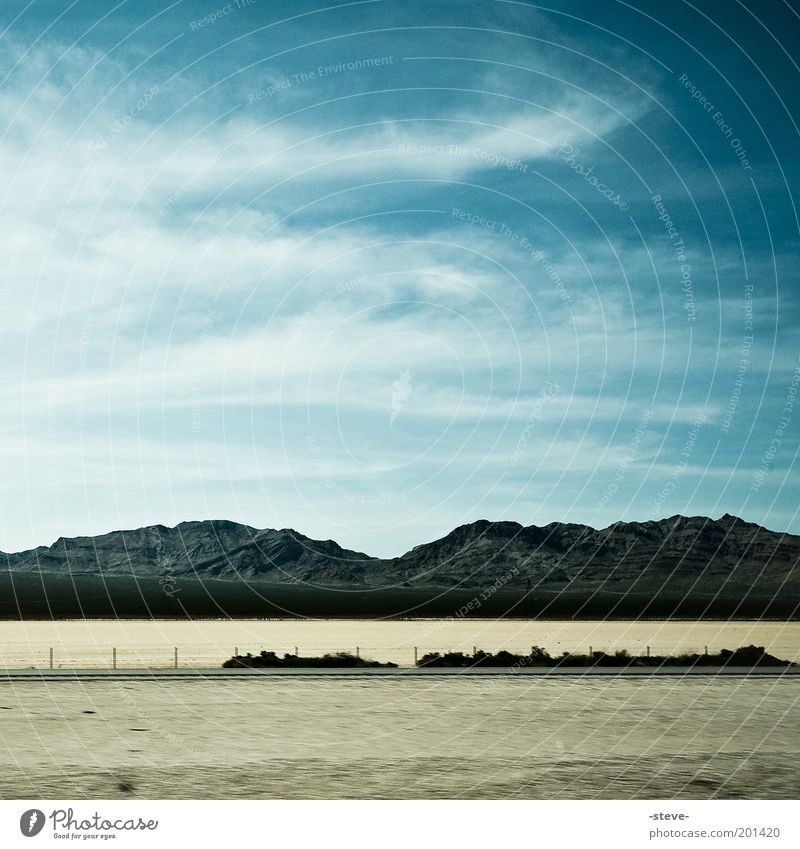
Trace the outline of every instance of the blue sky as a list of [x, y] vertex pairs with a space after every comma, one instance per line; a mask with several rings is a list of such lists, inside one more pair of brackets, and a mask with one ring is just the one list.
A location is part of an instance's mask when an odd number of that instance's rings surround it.
[[615, 521], [730, 512], [773, 528], [800, 532], [796, 462], [800, 433], [798, 293], [798, 66], [790, 54], [800, 35], [798, 14], [783, 2], [674, 4], [458, 2], [240, 3], [4, 2], [0, 15], [4, 259], [0, 343], [4, 364], [0, 550], [17, 550], [72, 535], [222, 516], [260, 527], [288, 527], [375, 554], [394, 555], [477, 518], [583, 522], [601, 528]]

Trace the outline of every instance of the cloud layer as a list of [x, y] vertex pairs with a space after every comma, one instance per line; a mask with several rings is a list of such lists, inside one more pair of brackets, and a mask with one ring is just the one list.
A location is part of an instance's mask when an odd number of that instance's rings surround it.
[[[18, 19], [1, 44], [0, 164], [7, 179], [0, 215], [7, 246], [0, 327], [6, 378], [0, 393], [5, 467], [0, 548], [15, 551], [65, 535], [222, 515], [258, 526], [288, 526], [378, 554], [393, 554], [479, 516], [542, 523], [558, 519], [594, 524], [678, 513], [738, 513], [771, 526], [798, 530], [792, 476], [798, 442], [792, 389], [797, 364], [796, 231], [787, 212], [786, 174], [796, 171], [796, 156], [784, 155], [789, 129], [743, 69], [715, 79], [705, 58], [678, 51], [679, 40], [709, 38], [692, 32], [629, 39], [625, 14], [601, 35], [588, 8], [575, 18], [483, 6], [475, 23], [446, 3], [436, 10], [351, 9], [266, 20], [263, 10], [239, 11], [201, 30], [175, 9], [155, 19], [129, 8], [108, 20], [77, 11], [55, 22], [29, 15]], [[746, 170], [723, 130], [676, 77], [696, 79], [750, 145]], [[713, 43], [720, 65], [734, 47]], [[411, 13], [429, 15], [422, 30]]]

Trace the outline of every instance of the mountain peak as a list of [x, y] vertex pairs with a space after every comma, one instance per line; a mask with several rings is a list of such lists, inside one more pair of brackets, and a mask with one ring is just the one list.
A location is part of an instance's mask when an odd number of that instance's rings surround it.
[[729, 513], [725, 513], [718, 521], [721, 523], [734, 524], [741, 524], [746, 525], [751, 524], [737, 516]]

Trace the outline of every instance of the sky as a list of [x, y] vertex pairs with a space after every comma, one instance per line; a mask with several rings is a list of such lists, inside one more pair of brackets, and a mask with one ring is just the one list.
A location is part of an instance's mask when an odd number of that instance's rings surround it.
[[615, 522], [730, 513], [774, 529], [800, 533], [797, 457], [800, 444], [800, 294], [797, 210], [800, 16], [786, 2], [508, 2], [268, 2], [66, 2], [5, 0], [0, 9], [0, 221], [4, 246], [0, 283], [1, 413], [0, 550], [18, 551], [68, 536], [207, 518], [227, 518], [257, 527], [289, 528], [379, 556], [396, 555], [480, 517], [540, 525], [559, 520], [605, 527]]

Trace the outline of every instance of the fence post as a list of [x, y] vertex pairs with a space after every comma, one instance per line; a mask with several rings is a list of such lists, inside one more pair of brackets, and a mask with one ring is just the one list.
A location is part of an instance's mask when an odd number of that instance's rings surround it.
[[174, 668], [177, 669], [178, 667], [178, 648], [174, 646]]
[[294, 650], [295, 657], [299, 657], [298, 647], [296, 646], [295, 645]]
[[708, 655], [708, 645], [704, 646], [704, 655]]
[[112, 667], [115, 671], [117, 668], [117, 651], [116, 647], [112, 647]]
[[51, 670], [54, 668], [53, 657], [53, 649], [54, 648], [50, 647], [49, 652], [49, 667]]
[[648, 644], [646, 652], [646, 655], [649, 659], [650, 655], [650, 647]]
[[592, 646], [590, 644], [589, 649], [589, 656], [591, 657], [593, 654]]
[[356, 659], [360, 657], [360, 650], [358, 646], [357, 645], [355, 652]]
[[473, 657], [476, 656], [477, 652], [477, 650], [476, 646], [473, 645], [473, 652], [472, 650]]
[[234, 656], [238, 658], [239, 654], [238, 646], [235, 646], [234, 652]]
[[416, 666], [418, 663], [418, 647], [414, 646], [414, 665]]

